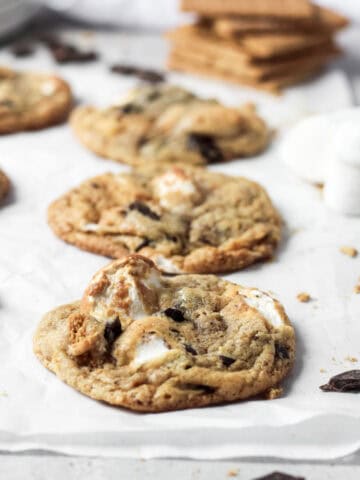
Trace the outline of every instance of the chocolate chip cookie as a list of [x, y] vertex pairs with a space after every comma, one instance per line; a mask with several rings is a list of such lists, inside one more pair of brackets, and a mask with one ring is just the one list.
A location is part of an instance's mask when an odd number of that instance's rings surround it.
[[190, 164], [205, 164], [230, 160], [239, 157], [250, 156], [261, 152], [268, 144], [271, 136], [267, 125], [255, 112], [253, 105], [245, 105], [240, 108], [228, 108], [213, 100], [200, 99], [190, 92], [175, 86], [163, 84], [142, 86], [134, 90], [119, 104], [102, 110], [94, 107], [78, 107], [71, 116], [71, 123], [76, 135], [85, 146], [101, 156], [132, 165], [155, 163], [178, 162]]
[[187, 165], [165, 165], [136, 168], [129, 173], [116, 174], [110, 173], [91, 178], [50, 204], [48, 216], [50, 226], [60, 238], [85, 250], [115, 258], [121, 258], [130, 253], [139, 253], [152, 259], [164, 273], [212, 273], [238, 270], [258, 261], [271, 257], [280, 239], [281, 233], [281, 224], [279, 216], [264, 189], [256, 183], [241, 177], [233, 177], [211, 172], [204, 168]]
[[71, 109], [72, 99], [70, 88], [65, 81], [55, 76], [51, 75], [35, 73], [19, 72], [5, 68], [0, 68], [0, 134], [16, 132], [26, 130], [41, 129], [63, 121]]
[[197, 407], [244, 399], [265, 392], [282, 380], [293, 365], [295, 354], [295, 342], [294, 331], [281, 304], [268, 294], [253, 288], [245, 288], [210, 275], [181, 275], [173, 277], [162, 276], [151, 260], [138, 255], [132, 255], [116, 261], [101, 270], [94, 276], [80, 301], [59, 307], [47, 314], [41, 322], [34, 338], [34, 351], [41, 362], [62, 380], [79, 391], [95, 399], [134, 410], [152, 412]]
[[10, 188], [10, 182], [8, 178], [2, 170], [0, 170], [0, 202], [6, 196]]

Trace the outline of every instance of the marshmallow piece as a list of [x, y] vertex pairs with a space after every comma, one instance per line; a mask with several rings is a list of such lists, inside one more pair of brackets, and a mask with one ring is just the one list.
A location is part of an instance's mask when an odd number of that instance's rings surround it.
[[318, 115], [314, 115], [299, 122], [290, 130], [280, 144], [280, 155], [283, 162], [301, 178], [312, 183], [324, 183], [326, 178], [332, 156], [332, 144], [331, 140], [336, 134], [340, 126], [345, 122], [349, 122], [360, 123], [360, 107], [355, 108], [350, 108], [326, 114]]
[[280, 314], [277, 308], [274, 299], [270, 295], [266, 293], [256, 289], [240, 288], [238, 292], [242, 297], [244, 302], [249, 306], [255, 309], [275, 328], [281, 327], [284, 323]]
[[169, 349], [165, 343], [163, 339], [154, 335], [146, 342], [138, 344], [135, 352], [135, 356], [133, 362], [134, 366], [139, 366], [149, 361], [159, 358], [169, 351]]
[[343, 122], [339, 127], [331, 145], [333, 154], [331, 163], [325, 180], [324, 197], [324, 201], [327, 206], [340, 213], [346, 215], [360, 215], [360, 139], [359, 122], [352, 121], [349, 117], [349, 120]]

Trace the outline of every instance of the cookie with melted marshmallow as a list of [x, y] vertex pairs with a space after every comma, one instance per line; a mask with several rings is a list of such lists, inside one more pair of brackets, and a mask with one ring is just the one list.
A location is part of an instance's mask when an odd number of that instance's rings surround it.
[[64, 120], [69, 112], [72, 104], [72, 97], [69, 85], [63, 80], [53, 75], [37, 73], [16, 71], [5, 68], [0, 68], [0, 134], [11, 133], [26, 130], [42, 129], [60, 122]]
[[152, 259], [162, 271], [169, 273], [212, 273], [239, 270], [251, 264], [271, 257], [280, 239], [281, 233], [280, 219], [267, 194], [261, 186], [245, 178], [228, 176], [208, 171], [200, 167], [167, 165], [155, 167], [139, 168], [129, 173], [114, 174], [110, 173], [89, 179], [54, 202], [50, 206], [48, 216], [50, 226], [60, 238], [85, 250], [115, 258], [121, 258], [130, 253], [139, 253]]
[[152, 163], [162, 164], [169, 162], [179, 162], [189, 164], [206, 164], [254, 155], [264, 150], [270, 141], [270, 131], [265, 123], [256, 113], [253, 105], [247, 105], [237, 108], [229, 108], [212, 99], [202, 99], [182, 88], [170, 85], [145, 85], [132, 90], [126, 98], [117, 104], [104, 109], [87, 106], [78, 107], [71, 115], [71, 124], [78, 139], [87, 147], [99, 155], [116, 161], [133, 165], [142, 165]]
[[116, 261], [99, 271], [90, 282], [81, 301], [59, 307], [46, 315], [40, 324], [34, 338], [34, 351], [42, 363], [70, 386], [95, 399], [134, 410], [153, 412], [197, 407], [245, 399], [262, 393], [277, 385], [287, 375], [293, 364], [295, 356], [295, 342], [294, 331], [281, 304], [268, 294], [253, 288], [242, 287], [211, 275], [180, 275], [173, 277], [163, 276], [151, 260], [138, 255], [131, 255], [125, 259]]

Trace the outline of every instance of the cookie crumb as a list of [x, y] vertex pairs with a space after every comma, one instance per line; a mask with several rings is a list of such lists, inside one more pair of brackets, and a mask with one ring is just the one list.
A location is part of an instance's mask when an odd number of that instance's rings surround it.
[[236, 477], [238, 475], [239, 471], [238, 469], [232, 469], [228, 471], [227, 474], [228, 477]]
[[358, 358], [357, 358], [353, 356], [348, 356], [344, 358], [346, 359], [345, 360], [352, 363], [356, 363], [358, 362]]
[[359, 282], [354, 286], [353, 291], [356, 294], [360, 294], [360, 279]]
[[324, 368], [320, 368], [320, 373], [326, 373], [327, 372]]
[[272, 400], [281, 397], [283, 393], [283, 388], [281, 387], [271, 387], [265, 392], [264, 397], [265, 399], [270, 400]]
[[297, 296], [298, 301], [304, 303], [306, 303], [310, 301], [311, 300], [311, 296], [308, 293], [304, 292], [300, 292]]
[[356, 248], [348, 246], [343, 246], [340, 248], [340, 252], [348, 256], [353, 258], [357, 256], [358, 255], [358, 251]]

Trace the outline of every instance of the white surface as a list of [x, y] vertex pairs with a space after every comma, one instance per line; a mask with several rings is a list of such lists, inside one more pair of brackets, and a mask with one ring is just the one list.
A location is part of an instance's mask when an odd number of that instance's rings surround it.
[[[317, 190], [294, 177], [277, 158], [276, 145], [262, 157], [212, 167], [213, 170], [249, 176], [265, 185], [286, 221], [288, 232], [275, 260], [226, 277], [232, 281], [273, 291], [283, 303], [298, 333], [298, 360], [293, 374], [286, 383], [286, 396], [273, 401], [252, 401], [219, 407], [153, 415], [134, 414], [95, 402], [70, 389], [38, 363], [31, 352], [31, 336], [42, 314], [57, 305], [80, 297], [92, 274], [108, 261], [103, 258], [83, 252], [56, 239], [45, 223], [46, 208], [50, 201], [86, 177], [109, 170], [118, 171], [126, 168], [94, 157], [77, 143], [67, 126], [40, 132], [3, 137], [0, 146], [1, 166], [7, 171], [15, 186], [15, 195], [1, 211], [0, 288], [0, 360], [3, 367], [0, 372], [0, 389], [7, 394], [0, 397], [0, 448], [15, 451], [30, 448], [43, 448], [69, 453], [127, 456], [191, 456], [201, 458], [215, 458], [239, 456], [280, 456], [286, 458], [331, 458], [344, 455], [359, 448], [360, 410], [356, 394], [325, 394], [317, 388], [331, 375], [355, 366], [344, 359], [349, 356], [360, 356], [359, 337], [360, 297], [351, 293], [359, 273], [359, 260], [340, 255], [338, 248], [344, 244], [358, 246], [360, 226], [357, 220], [340, 217], [327, 211]], [[234, 105], [247, 98], [257, 99], [263, 114], [283, 125], [307, 113], [343, 107], [349, 103], [349, 93], [342, 75], [335, 74], [304, 87], [291, 89], [284, 97], [276, 98], [248, 90], [178, 75], [170, 77], [200, 93], [215, 95]], [[111, 75], [102, 64], [61, 67], [62, 74], [71, 81], [78, 96], [85, 100], [106, 103], [116, 94], [133, 84], [133, 80]], [[107, 55], [114, 59], [114, 55], [155, 65], [162, 61], [165, 47], [157, 37], [121, 37], [101, 36], [91, 40], [107, 47]], [[22, 66], [54, 67], [42, 51], [37, 58], [21, 61]], [[296, 293], [307, 290], [315, 300], [307, 305], [296, 302]], [[324, 95], [329, 80], [338, 95]], [[143, 58], [143, 44], [153, 53], [152, 58]], [[11, 58], [1, 54], [1, 61]]]

